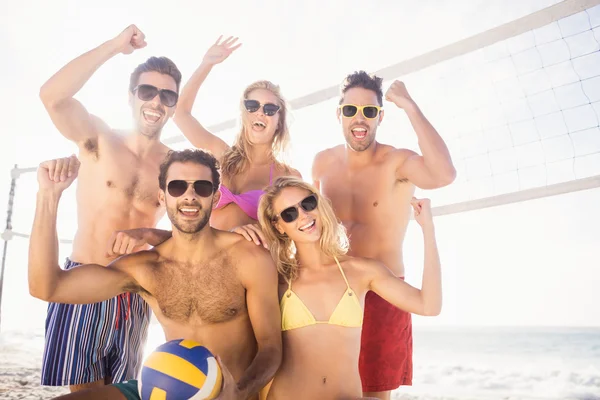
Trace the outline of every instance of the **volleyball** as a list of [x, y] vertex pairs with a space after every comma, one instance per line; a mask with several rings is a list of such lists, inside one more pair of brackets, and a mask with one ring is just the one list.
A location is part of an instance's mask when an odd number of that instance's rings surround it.
[[179, 339], [170, 341], [163, 344], [154, 350], [144, 363], [138, 381], [138, 390], [142, 400], [176, 399], [187, 400], [213, 399], [220, 393], [222, 384], [222, 372], [214, 355], [206, 348], [197, 342]]

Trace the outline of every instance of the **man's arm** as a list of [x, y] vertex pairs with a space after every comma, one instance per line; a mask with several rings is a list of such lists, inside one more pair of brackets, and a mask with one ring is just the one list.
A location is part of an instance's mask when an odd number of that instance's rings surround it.
[[278, 297], [278, 283], [277, 272], [273, 261], [269, 253], [260, 247], [244, 243], [252, 254], [243, 259], [252, 260], [251, 265], [245, 265], [242, 274], [242, 282], [246, 289], [246, 300], [249, 315], [259, 349], [254, 359], [237, 383], [237, 388], [240, 393], [240, 398], [246, 399], [258, 393], [272, 378], [280, 366], [282, 355], [281, 321]]
[[436, 316], [441, 312], [442, 304], [442, 289], [440, 260], [436, 242], [434, 226], [431, 211], [429, 199], [413, 199], [411, 204], [415, 210], [415, 220], [421, 225], [424, 239], [424, 268], [421, 289], [413, 287], [400, 278], [396, 277], [385, 265], [373, 260], [364, 260], [365, 268], [368, 272], [369, 282], [369, 289], [376, 293], [390, 303], [410, 313], [428, 316]]
[[62, 270], [58, 264], [58, 239], [56, 230], [58, 205], [62, 193], [76, 178], [79, 166], [78, 160], [73, 156], [71, 158], [48, 161], [41, 164], [38, 170], [38, 179], [40, 186], [37, 196], [37, 201], [34, 222], [31, 235], [29, 249], [28, 271], [29, 289], [32, 296], [51, 302], [77, 304], [86, 304], [106, 300], [135, 287], [135, 282], [131, 276], [123, 270], [128, 261], [124, 259], [116, 261], [112, 266], [107, 268], [97, 265], [85, 265], [66, 271]]
[[418, 106], [410, 96], [404, 84], [399, 81], [395, 81], [388, 90], [386, 94], [386, 99], [405, 111], [418, 138], [418, 144], [423, 156], [413, 153], [407, 156], [403, 154], [397, 173], [398, 179], [407, 179], [418, 187], [424, 189], [433, 189], [448, 185], [454, 181], [456, 174], [447, 146], [436, 130], [422, 113]]
[[205, 55], [201, 64], [191, 77], [182, 90], [173, 120], [185, 136], [194, 147], [210, 150], [218, 160], [229, 148], [228, 144], [207, 130], [192, 114], [193, 105], [199, 90], [201, 86], [214, 66], [223, 61], [236, 49], [241, 45], [233, 46], [237, 39], [229, 38], [220, 44], [221, 37], [212, 45]]
[[67, 138], [79, 144], [83, 143], [86, 139], [96, 137], [98, 133], [105, 125], [100, 119], [89, 114], [82, 104], [73, 97], [91, 77], [99, 67], [118, 53], [127, 54], [138, 48], [146, 46], [143, 33], [132, 24], [115, 38], [78, 57], [67, 64], [49, 79], [40, 89], [40, 97], [52, 120], [59, 131]]

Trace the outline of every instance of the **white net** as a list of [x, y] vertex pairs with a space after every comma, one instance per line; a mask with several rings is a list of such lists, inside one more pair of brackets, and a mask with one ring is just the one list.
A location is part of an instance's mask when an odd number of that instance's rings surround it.
[[[600, 5], [576, 12], [583, 2], [564, 2], [521, 19], [427, 54], [381, 70], [378, 75], [385, 77], [384, 90], [394, 78], [403, 80], [416, 101], [447, 143], [458, 172], [456, 182], [445, 188], [427, 192], [437, 206], [442, 206], [445, 214], [596, 187], [600, 182]], [[292, 131], [295, 158], [292, 163], [309, 180], [312, 157], [320, 150], [339, 144], [343, 138], [334, 113], [338, 100], [336, 87], [330, 87], [293, 101], [295, 111]], [[415, 135], [404, 113], [387, 104], [385, 119], [378, 131], [378, 141], [419, 151]], [[235, 121], [231, 120], [213, 128], [230, 141], [235, 133]], [[169, 140], [173, 145], [184, 147], [188, 145], [180, 136]], [[304, 134], [314, 137], [314, 130], [319, 130], [319, 140], [302, 140]]]
[[[458, 171], [458, 178], [454, 184], [435, 192], [436, 204], [448, 204], [526, 190], [600, 175], [600, 6], [590, 9], [415, 73], [403, 78], [413, 87], [417, 98], [440, 132], [444, 134]], [[405, 119], [402, 123], [408, 130]]]

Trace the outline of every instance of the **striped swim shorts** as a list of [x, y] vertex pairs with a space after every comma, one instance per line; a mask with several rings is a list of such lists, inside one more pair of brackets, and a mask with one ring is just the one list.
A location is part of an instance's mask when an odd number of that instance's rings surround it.
[[[76, 305], [57, 303], [49, 303], [45, 327], [45, 344], [42, 367], [41, 384], [48, 386], [78, 385], [92, 382], [110, 377], [112, 384], [136, 378], [141, 366], [151, 312], [147, 303], [138, 294], [126, 293], [109, 300], [92, 304]], [[81, 264], [66, 259], [65, 271]]]

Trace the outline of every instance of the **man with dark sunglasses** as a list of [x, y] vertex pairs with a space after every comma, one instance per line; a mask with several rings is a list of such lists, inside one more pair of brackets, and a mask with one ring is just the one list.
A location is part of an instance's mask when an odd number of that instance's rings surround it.
[[[106, 246], [114, 231], [142, 227], [154, 227], [164, 214], [164, 209], [156, 199], [159, 166], [169, 149], [160, 142], [161, 130], [174, 113], [182, 75], [173, 62], [166, 57], [152, 57], [135, 69], [130, 77], [129, 100], [134, 122], [132, 130], [127, 132], [112, 129], [98, 117], [90, 114], [74, 97], [100, 66], [118, 54], [128, 54], [146, 46], [144, 34], [133, 24], [114, 38], [69, 62], [43, 85], [40, 91], [40, 97], [53, 122], [62, 135], [78, 145], [81, 168], [77, 193], [78, 211], [78, 227], [71, 252], [64, 269], [70, 269], [81, 263], [107, 264], [114, 258], [106, 254]], [[49, 304], [46, 326], [46, 341], [42, 370], [42, 384], [54, 386], [70, 385], [71, 391], [133, 378], [139, 369], [150, 316], [150, 308], [138, 294], [122, 294], [109, 300], [90, 305]], [[60, 171], [62, 166], [58, 164], [54, 171]]]
[[[166, 209], [172, 225], [172, 237], [150, 250], [128, 254], [110, 263], [108, 267], [92, 262], [64, 271], [58, 265], [57, 236], [56, 229], [58, 204], [62, 193], [78, 175], [79, 163], [76, 157], [42, 163], [38, 171], [39, 188], [36, 211], [30, 242], [29, 269], [29, 287], [32, 295], [46, 301], [81, 304], [103, 301], [126, 292], [136, 292], [150, 305], [164, 331], [166, 340], [189, 339], [202, 344], [218, 357], [224, 378], [221, 399], [255, 399], [260, 389], [268, 383], [280, 365], [282, 350], [277, 271], [270, 254], [237, 234], [213, 229], [208, 223], [214, 203], [218, 201], [220, 178], [217, 161], [212, 155], [201, 150], [184, 150], [170, 153], [160, 168], [156, 198]], [[60, 398], [67, 399], [140, 399], [136, 380], [129, 381], [73, 393]]]
[[[406, 113], [418, 138], [422, 156], [408, 149], [399, 149], [376, 142], [376, 131], [384, 117], [382, 79], [360, 71], [347, 76], [342, 85], [338, 113], [346, 144], [322, 151], [315, 158], [312, 172], [314, 184], [331, 200], [335, 212], [348, 231], [351, 243], [349, 255], [375, 259], [387, 266], [399, 277], [404, 277], [402, 246], [410, 215], [410, 203], [416, 187], [429, 190], [445, 186], [454, 181], [455, 171], [447, 147], [435, 129], [428, 121], [408, 93], [403, 82], [394, 81], [385, 95], [386, 100]], [[412, 327], [410, 314], [396, 308], [372, 292], [366, 295], [359, 367], [365, 396], [389, 400], [392, 389], [412, 384]]]

